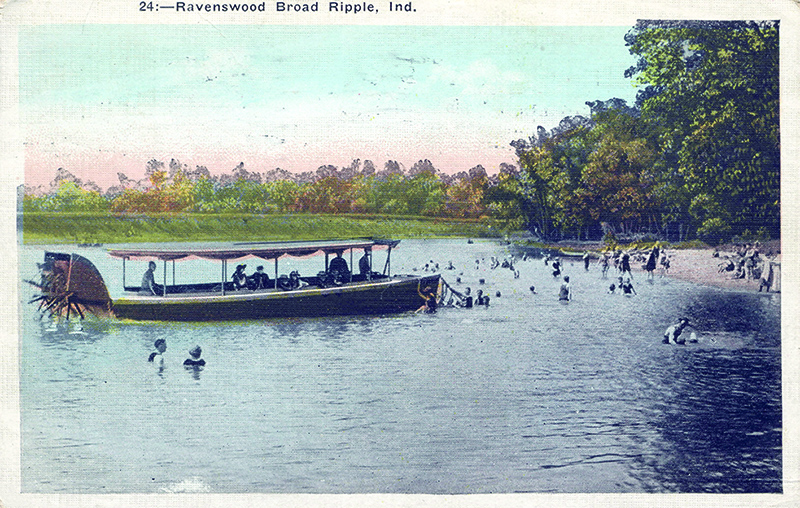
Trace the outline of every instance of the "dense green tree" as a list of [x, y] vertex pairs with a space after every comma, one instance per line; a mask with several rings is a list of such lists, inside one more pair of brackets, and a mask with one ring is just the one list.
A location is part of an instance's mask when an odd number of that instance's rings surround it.
[[697, 219], [698, 234], [709, 239], [724, 239], [731, 234], [753, 232], [763, 226], [774, 236], [779, 235], [780, 149], [779, 139], [778, 22], [640, 22], [626, 37], [631, 52], [640, 57], [638, 64], [627, 72], [644, 88], [639, 97], [643, 118], [660, 129], [659, 143], [665, 157], [664, 174], [672, 176], [671, 186], [676, 195], [689, 196], [688, 212]]

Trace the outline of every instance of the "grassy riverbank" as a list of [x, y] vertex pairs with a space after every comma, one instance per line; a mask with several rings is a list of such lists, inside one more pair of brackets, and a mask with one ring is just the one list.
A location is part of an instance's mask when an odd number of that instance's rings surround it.
[[141, 242], [196, 241], [272, 241], [313, 240], [360, 237], [412, 238], [463, 237], [489, 237], [498, 236], [492, 227], [480, 221], [414, 217], [331, 215], [305, 214], [263, 215], [247, 214], [195, 214], [115, 215], [104, 213], [37, 213], [24, 213], [22, 221], [23, 241], [27, 243], [118, 243]]

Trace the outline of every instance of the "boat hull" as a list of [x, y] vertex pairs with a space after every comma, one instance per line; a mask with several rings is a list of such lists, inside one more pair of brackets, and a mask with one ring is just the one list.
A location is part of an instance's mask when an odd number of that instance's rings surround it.
[[304, 288], [299, 290], [259, 292], [244, 291], [229, 293], [225, 295], [198, 295], [138, 296], [124, 297], [113, 301], [112, 313], [120, 319], [174, 321], [209, 321], [350, 315], [369, 315], [405, 312], [417, 309], [425, 302], [418, 293], [418, 287], [430, 286], [435, 290], [439, 283], [440, 275], [395, 277], [377, 282], [368, 282], [329, 288]]

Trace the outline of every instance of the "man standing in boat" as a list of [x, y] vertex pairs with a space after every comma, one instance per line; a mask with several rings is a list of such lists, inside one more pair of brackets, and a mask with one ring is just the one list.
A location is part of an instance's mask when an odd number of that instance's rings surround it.
[[371, 272], [370, 251], [367, 247], [364, 250], [364, 255], [360, 258], [359, 263], [359, 270], [361, 275], [365, 276], [365, 280], [371, 280]]

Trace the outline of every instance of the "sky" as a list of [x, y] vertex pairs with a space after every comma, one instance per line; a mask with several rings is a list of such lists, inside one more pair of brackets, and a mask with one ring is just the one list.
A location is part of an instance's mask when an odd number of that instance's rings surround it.
[[192, 168], [201, 164], [215, 174], [228, 173], [241, 161], [249, 171], [264, 172], [278, 167], [292, 172], [315, 171], [320, 165], [348, 166], [353, 159], [372, 160], [379, 170], [387, 160], [397, 160], [408, 170], [417, 160], [428, 159], [443, 173], [462, 172], [481, 163], [492, 174], [502, 163], [517, 164], [511, 141], [534, 134], [538, 125], [551, 129], [565, 116], [590, 114], [586, 101], [619, 97], [632, 104], [637, 90], [623, 72], [634, 63], [622, 39], [630, 27], [395, 26], [157, 25], [74, 25], [32, 25], [19, 28], [19, 83], [20, 117], [24, 134], [26, 184], [47, 184], [61, 167], [104, 188], [117, 183], [117, 171], [138, 179], [144, 175], [146, 161], [176, 159]]

